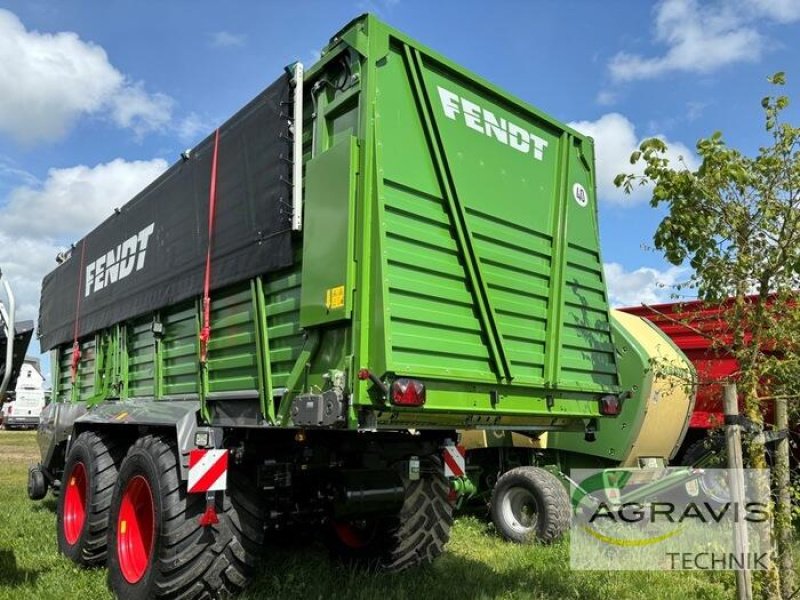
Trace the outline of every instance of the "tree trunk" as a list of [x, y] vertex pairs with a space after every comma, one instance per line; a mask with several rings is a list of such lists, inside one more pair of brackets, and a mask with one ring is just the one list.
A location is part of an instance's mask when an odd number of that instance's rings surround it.
[[[774, 523], [781, 580], [781, 592], [783, 598], [790, 598], [795, 592], [794, 563], [792, 553], [792, 535], [791, 508], [789, 438], [784, 438], [777, 442], [773, 475], [776, 495], [776, 502]], [[784, 398], [775, 400], [775, 430], [781, 432], [786, 432], [788, 427], [787, 400]]]
[[[768, 554], [766, 569], [760, 572], [760, 582], [761, 595], [764, 600], [781, 600], [781, 577], [773, 548]], [[758, 378], [745, 371], [740, 379], [743, 383], [742, 387], [745, 391], [745, 413], [750, 421], [763, 425], [763, 416], [758, 395]], [[751, 438], [746, 444], [747, 454], [747, 468], [764, 470], [768, 468], [763, 444]], [[760, 501], [771, 506], [769, 482], [763, 484], [767, 488], [759, 490]], [[771, 540], [761, 539], [759, 545], [761, 549], [769, 549]], [[771, 516], [774, 524], [774, 507], [771, 507]]]
[[[728, 483], [731, 494], [731, 500], [738, 505], [744, 504], [744, 488], [743, 465], [740, 425], [735, 421], [727, 423], [725, 429], [728, 463]], [[744, 561], [744, 558], [749, 551], [747, 523], [737, 519], [734, 528], [734, 553]], [[737, 600], [752, 600], [753, 596], [751, 572], [746, 569], [736, 569]], [[736, 384], [727, 384], [724, 389], [724, 412], [727, 422], [728, 416], [734, 419], [739, 416], [738, 399], [736, 391]]]

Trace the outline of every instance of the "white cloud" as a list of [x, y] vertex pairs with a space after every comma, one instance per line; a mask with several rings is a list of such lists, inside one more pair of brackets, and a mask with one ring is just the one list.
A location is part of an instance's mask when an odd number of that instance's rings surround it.
[[51, 169], [45, 181], [39, 186], [21, 186], [11, 191], [5, 205], [0, 211], [0, 232], [20, 232], [33, 237], [43, 236], [55, 239], [78, 237], [84, 234], [112, 213], [113, 209], [122, 205], [167, 168], [167, 162], [161, 159], [129, 162], [119, 158], [109, 162], [90, 167], [83, 165], [60, 169]]
[[211, 47], [243, 47], [247, 39], [246, 34], [236, 34], [226, 31], [219, 31], [211, 34]]
[[207, 135], [211, 133], [215, 127], [214, 122], [193, 112], [183, 118], [175, 125], [174, 129], [181, 141], [185, 143], [197, 143]]
[[655, 42], [667, 47], [665, 54], [648, 57], [621, 51], [610, 60], [609, 67], [613, 80], [620, 81], [654, 78], [669, 72], [679, 71], [704, 74], [735, 63], [758, 61], [766, 46], [767, 39], [758, 29], [765, 20], [787, 23], [800, 19], [800, 3], [795, 0], [720, 0], [714, 2], [699, 2], [695, 0], [663, 0], [655, 10]]
[[614, 307], [635, 306], [643, 304], [656, 304], [670, 301], [674, 286], [680, 282], [686, 273], [686, 269], [681, 267], [670, 267], [663, 271], [646, 267], [642, 267], [632, 271], [628, 271], [621, 265], [617, 263], [604, 263], [604, 269], [610, 302]]
[[710, 102], [695, 101], [691, 101], [686, 104], [687, 109], [686, 120], [690, 122], [694, 121], [700, 118], [705, 110], [709, 106]]
[[4, 188], [7, 181], [9, 184], [17, 185], [21, 183], [28, 185], [35, 185], [40, 182], [33, 174], [20, 167], [17, 161], [7, 156], [0, 155], [0, 189]]
[[[595, 121], [586, 121], [570, 122], [570, 126], [583, 134], [591, 136], [595, 141], [598, 196], [601, 200], [619, 204], [630, 204], [649, 199], [651, 186], [636, 186], [628, 196], [612, 182], [619, 173], [634, 173], [641, 176], [643, 169], [641, 163], [630, 165], [630, 154], [637, 149], [642, 140], [637, 136], [634, 125], [624, 116], [618, 113], [607, 113]], [[668, 146], [667, 157], [672, 165], [678, 167], [681, 157], [688, 168], [694, 169], [699, 165], [695, 153], [682, 143], [670, 141], [662, 136], [649, 136], [662, 138]]]
[[143, 83], [139, 83], [121, 88], [110, 102], [110, 112], [113, 121], [120, 126], [132, 129], [139, 135], [152, 131], [163, 130], [170, 122], [175, 101], [170, 97], [161, 93], [149, 94], [144, 90]]
[[167, 95], [148, 93], [141, 82], [135, 82], [113, 67], [103, 47], [82, 40], [74, 32], [44, 33], [27, 29], [11, 11], [0, 9], [0, 126], [0, 131], [26, 143], [55, 140], [64, 136], [79, 117], [89, 115], [107, 118], [120, 127], [131, 128], [139, 134], [162, 128], [170, 120], [173, 102]]
[[743, 4], [753, 17], [763, 17], [771, 19], [784, 24], [800, 20], [800, 3], [796, 0], [744, 0]]
[[616, 93], [608, 90], [603, 90], [597, 93], [596, 100], [597, 104], [604, 106], [609, 106], [614, 104], [617, 102], [618, 96]]
[[166, 169], [167, 163], [160, 159], [145, 161], [116, 160], [91, 167], [81, 165], [68, 168], [50, 170], [45, 181], [37, 185], [23, 185], [11, 190], [0, 209], [0, 267], [14, 288], [18, 304], [19, 319], [35, 318], [38, 308], [41, 281], [44, 275], [56, 266], [55, 257], [58, 252], [87, 233], [111, 214], [115, 208], [125, 203]]
[[60, 247], [51, 240], [32, 237], [17, 237], [2, 231], [0, 235], [0, 266], [4, 276], [10, 283], [15, 294], [17, 315], [18, 320], [35, 319], [38, 314], [38, 308], [42, 277], [56, 267], [55, 257]]

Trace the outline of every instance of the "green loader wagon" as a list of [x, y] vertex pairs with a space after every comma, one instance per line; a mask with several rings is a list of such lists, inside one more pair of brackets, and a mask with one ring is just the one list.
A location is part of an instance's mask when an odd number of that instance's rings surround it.
[[458, 429], [593, 433], [621, 395], [599, 246], [592, 141], [366, 14], [336, 33], [314, 66], [290, 65], [272, 85], [85, 238], [43, 282], [40, 324], [41, 347], [52, 352], [54, 399], [40, 426], [41, 464], [31, 470], [31, 497], [42, 498], [49, 488], [59, 495], [57, 534], [60, 551], [80, 565], [106, 564], [112, 589], [121, 598], [176, 596], [199, 598], [241, 589], [252, 574], [262, 546], [273, 530], [295, 524], [317, 528], [336, 554], [385, 569], [403, 569], [431, 561], [445, 549], [452, 520], [452, 482], [466, 481], [463, 458], [455, 447]]

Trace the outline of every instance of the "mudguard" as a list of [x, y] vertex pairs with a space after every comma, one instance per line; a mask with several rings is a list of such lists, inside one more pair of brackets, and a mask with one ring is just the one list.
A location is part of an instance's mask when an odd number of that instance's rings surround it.
[[52, 403], [45, 411], [39, 428], [38, 437], [43, 467], [50, 472], [59, 472], [63, 466], [55, 463], [64, 460], [68, 447], [63, 454], [56, 452], [59, 444], [67, 443], [81, 432], [100, 426], [104, 428], [117, 427], [145, 426], [167, 428], [174, 428], [181, 455], [180, 467], [182, 479], [186, 479], [188, 471], [188, 453], [194, 446], [194, 435], [197, 427], [200, 404], [199, 400], [181, 400], [164, 402], [142, 399], [141, 400], [107, 401], [88, 409], [85, 403]]

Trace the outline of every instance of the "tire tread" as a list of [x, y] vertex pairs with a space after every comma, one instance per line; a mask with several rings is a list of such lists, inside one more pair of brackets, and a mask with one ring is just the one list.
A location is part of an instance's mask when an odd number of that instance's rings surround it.
[[[76, 544], [77, 553], [63, 551], [81, 566], [97, 566], [105, 563], [107, 552], [107, 532], [114, 485], [125, 448], [123, 442], [104, 432], [85, 431], [76, 438], [70, 453], [83, 451], [88, 454], [85, 466], [89, 483], [94, 489], [89, 492], [90, 501], [86, 508], [86, 525], [83, 536]], [[64, 501], [59, 497], [59, 511]], [[60, 545], [67, 543], [60, 540]]]
[[[178, 452], [175, 440], [165, 435], [148, 435], [138, 439], [131, 449], [131, 453], [145, 451], [155, 465], [162, 508], [158, 552], [151, 592], [153, 597], [203, 600], [239, 593], [246, 585], [252, 576], [263, 546], [265, 514], [259, 507], [258, 492], [246, 479], [234, 470], [228, 470], [228, 487], [222, 500], [217, 500], [218, 523], [205, 529], [197, 522], [205, 509], [204, 495], [188, 494], [178, 467]], [[239, 524], [239, 512], [252, 526], [243, 528]], [[243, 511], [241, 506], [246, 506], [251, 510]]]

